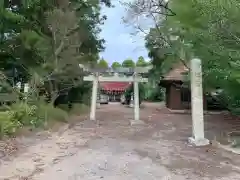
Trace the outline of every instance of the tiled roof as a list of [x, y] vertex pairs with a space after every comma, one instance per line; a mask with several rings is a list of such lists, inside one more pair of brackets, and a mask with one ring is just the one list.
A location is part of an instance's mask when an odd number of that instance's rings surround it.
[[180, 63], [178, 64], [163, 77], [163, 80], [178, 81], [184, 81], [184, 73], [188, 72], [189, 71], [187, 67], [182, 63]]

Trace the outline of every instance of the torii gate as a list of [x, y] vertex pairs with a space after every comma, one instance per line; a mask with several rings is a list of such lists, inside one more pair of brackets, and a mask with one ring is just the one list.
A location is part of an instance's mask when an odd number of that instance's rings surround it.
[[[90, 116], [90, 120], [96, 120], [96, 110], [97, 98], [98, 82], [133, 82], [134, 84], [134, 120], [131, 121], [131, 124], [144, 124], [142, 123], [144, 122], [139, 119], [139, 90], [138, 83], [141, 82], [148, 82], [148, 78], [142, 78], [139, 74], [147, 73], [151, 67], [138, 67], [134, 68], [121, 68], [113, 70], [114, 69], [98, 69], [92, 70], [93, 75], [84, 76], [84, 81], [91, 81], [93, 82], [92, 91], [91, 107]], [[118, 76], [116, 75], [108, 77], [103, 77], [105, 76], [100, 75], [100, 73], [113, 73], [111, 72], [124, 73], [133, 73], [133, 75], [129, 77], [130, 76]]]

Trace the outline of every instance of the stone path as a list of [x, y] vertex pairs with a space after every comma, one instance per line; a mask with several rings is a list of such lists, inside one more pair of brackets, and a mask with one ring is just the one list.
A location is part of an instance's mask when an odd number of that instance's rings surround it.
[[187, 144], [187, 139], [191, 134], [191, 124], [184, 124], [180, 122], [186, 123], [185, 116], [173, 114], [160, 113], [156, 110], [157, 104], [146, 104], [145, 108], [141, 109], [141, 118], [147, 123], [143, 126], [129, 127], [129, 120], [133, 118], [133, 109], [127, 108], [117, 104], [101, 105], [97, 113], [99, 123], [97, 124], [86, 121], [78, 124], [70, 129], [60, 132], [52, 133], [43, 138], [32, 139], [36, 137], [25, 138], [24, 142], [26, 146], [22, 148], [21, 152], [15, 157], [1, 161], [0, 168], [0, 180], [51, 180], [55, 179], [62, 180], [94, 180], [98, 179], [113, 180], [183, 180], [190, 179], [194, 180], [198, 179], [207, 180], [235, 180], [240, 179], [240, 158], [236, 155], [230, 153], [210, 146], [199, 148], [192, 147]]

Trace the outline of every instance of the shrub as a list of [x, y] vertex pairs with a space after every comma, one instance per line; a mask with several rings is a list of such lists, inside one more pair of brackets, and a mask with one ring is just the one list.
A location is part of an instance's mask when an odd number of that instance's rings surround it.
[[70, 110], [69, 104], [58, 104], [56, 107], [67, 112], [71, 111]]
[[157, 102], [165, 100], [164, 99], [164, 90], [158, 87], [155, 88], [150, 90], [152, 91], [149, 92], [149, 95], [147, 99], [148, 100], [153, 102]]
[[5, 135], [11, 135], [15, 133], [22, 125], [20, 122], [12, 118], [12, 114], [8, 111], [4, 111], [6, 112], [0, 112], [0, 137], [3, 137]]
[[88, 111], [89, 107], [87, 105], [79, 103], [75, 103], [71, 105], [73, 106], [72, 107], [70, 111], [70, 114], [79, 115], [83, 114], [81, 113], [86, 113]]
[[38, 106], [37, 114], [38, 118], [44, 120], [42, 121], [47, 121], [54, 120], [59, 121], [66, 122], [66, 121], [68, 117], [68, 113], [62, 109], [56, 107], [56, 108], [54, 107], [50, 104], [42, 104]]
[[62, 121], [66, 122], [68, 116], [67, 112], [63, 110], [58, 108], [54, 108], [51, 104], [42, 103], [42, 102], [36, 105], [30, 105], [26, 103], [22, 102], [18, 103], [16, 103], [8, 107], [8, 111], [2, 112], [0, 112], [0, 135], [1, 137], [5, 135], [11, 135], [15, 133], [18, 129], [24, 126], [33, 128], [44, 127], [49, 124], [47, 123], [50, 121]]
[[9, 112], [11, 116], [11, 120], [20, 122], [23, 126], [32, 126], [36, 127], [38, 125], [36, 124], [38, 119], [37, 118], [37, 111], [38, 107], [34, 105], [28, 105], [27, 103], [19, 102], [21, 103], [16, 103], [11, 106]]
[[67, 122], [68, 118], [68, 114], [80, 115], [87, 112], [89, 108], [87, 105], [79, 103], [74, 103], [69, 106], [69, 104], [65, 104], [61, 105], [61, 103], [58, 107], [54, 107], [52, 104], [46, 103], [43, 99], [37, 100], [31, 99], [26, 102], [22, 101], [18, 101], [10, 106], [4, 106], [5, 111], [3, 112], [0, 111], [0, 137], [7, 135], [8, 136], [15, 134], [20, 129], [24, 127], [32, 129], [33, 128], [47, 128], [52, 126], [50, 125], [55, 123], [55, 121]]

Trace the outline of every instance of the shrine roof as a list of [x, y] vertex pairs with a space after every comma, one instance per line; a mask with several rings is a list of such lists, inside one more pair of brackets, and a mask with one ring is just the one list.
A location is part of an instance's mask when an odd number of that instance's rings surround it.
[[133, 83], [125, 82], [100, 82], [100, 87], [102, 90], [111, 91], [124, 91]]
[[188, 72], [190, 70], [182, 63], [178, 63], [180, 64], [175, 65], [175, 67], [174, 67], [165, 75], [164, 76], [162, 80], [169, 81], [184, 81], [184, 74]]

